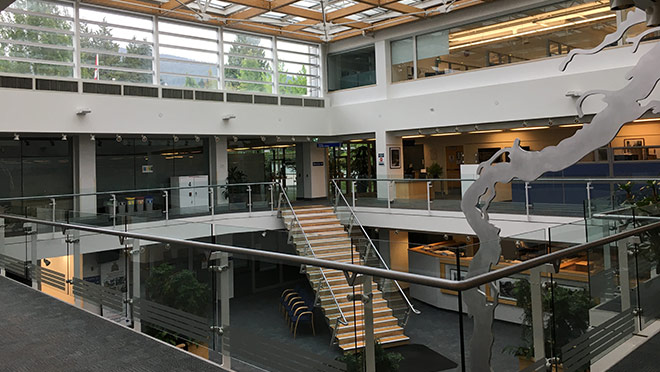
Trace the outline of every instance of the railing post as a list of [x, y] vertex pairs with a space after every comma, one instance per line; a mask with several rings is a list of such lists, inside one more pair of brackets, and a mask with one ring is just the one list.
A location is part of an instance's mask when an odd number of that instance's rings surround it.
[[[56, 222], [56, 202], [55, 198], [50, 198], [51, 214], [52, 214], [51, 219], [52, 222]], [[52, 233], [56, 232], [56, 229], [53, 225], [52, 229]]]
[[356, 194], [355, 196], [356, 188], [356, 181], [351, 181], [352, 197], [352, 207], [355, 208], [356, 204]]
[[363, 276], [362, 288], [364, 307], [364, 317], [365, 339], [365, 348], [366, 370], [368, 372], [375, 372], [375, 344], [374, 327], [372, 283], [372, 276]]
[[214, 212], [215, 202], [214, 191], [213, 187], [209, 187], [210, 203], [211, 203], [210, 208], [211, 216], [214, 217]]
[[525, 190], [525, 205], [526, 215], [529, 220], [530, 214], [530, 209], [529, 190], [531, 187], [529, 184], [529, 182], [525, 182], [525, 186], [524, 184]]
[[543, 297], [541, 290], [542, 285], [541, 278], [541, 272], [547, 272], [554, 273], [555, 271], [553, 264], [546, 264], [532, 268], [530, 271], [531, 308], [532, 314], [532, 331], [534, 350], [534, 362], [546, 358], [545, 352], [543, 306], [542, 307]]
[[166, 190], [164, 191], [163, 192], [164, 202], [164, 206], [165, 210], [164, 210], [166, 222], [167, 221], [169, 220], [169, 194], [167, 190]]
[[387, 207], [389, 211], [391, 208], [391, 200], [392, 202], [391, 195], [391, 189], [394, 183], [394, 181], [387, 181]]
[[116, 225], [117, 209], [117, 199], [115, 194], [111, 194], [112, 204], [113, 207], [112, 214], [113, 227], [117, 226]]
[[131, 309], [131, 317], [133, 325], [133, 329], [137, 331], [137, 332], [141, 332], [141, 322], [138, 316], [137, 317], [134, 310], [135, 308], [135, 302], [139, 301], [140, 297], [140, 277], [141, 255], [141, 245], [139, 239], [133, 239], [133, 244], [131, 252], [132, 256], [131, 259], [132, 269], [131, 267], [132, 277], [132, 298], [128, 301]]
[[248, 198], [248, 207], [249, 213], [252, 213], [252, 189], [250, 185], [247, 186]]
[[427, 210], [430, 214], [431, 210], [431, 195], [430, 191], [432, 186], [432, 182], [428, 181], [427, 182]]
[[[83, 280], [82, 269], [82, 256], [80, 240], [80, 230], [73, 230], [69, 236], [67, 233], [67, 243], [71, 243], [73, 246], [73, 271], [71, 280], [68, 284], [71, 288], [73, 293], [72, 285], [76, 282], [75, 279]], [[81, 297], [74, 294], [74, 302], [76, 306], [82, 308], [82, 304]], [[68, 280], [70, 278], [65, 278]]]
[[270, 201], [269, 201], [271, 212], [275, 211], [274, 210], [274, 188], [272, 182], [269, 186], [270, 196]]
[[591, 190], [593, 189], [591, 181], [589, 181], [586, 186], [587, 200], [587, 217], [591, 218], [592, 214], [591, 195]]
[[[37, 229], [37, 225], [33, 223], [24, 223], [24, 229], [25, 233], [30, 235], [30, 261], [29, 262], [27, 256], [26, 259], [25, 265], [30, 265], [27, 263], [31, 262], [32, 267], [36, 267], [38, 265], [38, 261], [37, 256], [38, 256], [37, 245], [38, 240]], [[38, 282], [34, 276], [34, 272], [30, 272], [30, 277], [32, 284], [32, 288], [39, 290], [39, 286]]]
[[[0, 255], [4, 255], [5, 253], [5, 220], [2, 218], [0, 218]], [[6, 276], [6, 272], [4, 267], [0, 266], [0, 276]]]

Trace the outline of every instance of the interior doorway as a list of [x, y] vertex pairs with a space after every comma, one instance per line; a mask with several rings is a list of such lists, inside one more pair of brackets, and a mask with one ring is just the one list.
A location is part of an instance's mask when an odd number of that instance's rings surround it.
[[[464, 161], [464, 154], [463, 146], [446, 146], [446, 177], [449, 179], [460, 179], [460, 166]], [[460, 197], [461, 191], [461, 185], [460, 181], [446, 181], [447, 188], [446, 192], [448, 196]]]

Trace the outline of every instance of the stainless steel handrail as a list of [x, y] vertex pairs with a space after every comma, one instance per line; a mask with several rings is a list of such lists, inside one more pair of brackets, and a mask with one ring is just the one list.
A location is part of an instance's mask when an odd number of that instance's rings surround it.
[[[132, 238], [141, 240], [188, 247], [208, 249], [252, 257], [259, 257], [289, 264], [301, 264], [339, 270], [352, 273], [357, 273], [445, 289], [459, 291], [464, 291], [548, 263], [555, 263], [560, 259], [586, 250], [604, 245], [654, 229], [660, 229], [660, 222], [650, 224], [622, 232], [594, 241], [567, 248], [500, 269], [458, 281], [410, 273], [326, 260], [295, 255], [209, 243], [130, 232], [106, 229], [92, 226], [78, 225], [37, 219], [8, 214], [0, 213], [0, 218], [57, 227], [67, 230], [75, 230], [126, 238]], [[218, 253], [212, 253], [211, 260], [216, 259]]]
[[221, 184], [198, 186], [165, 187], [160, 188], [140, 189], [117, 190], [113, 191], [95, 192], [71, 194], [62, 194], [46, 195], [23, 197], [0, 198], [0, 202], [11, 201], [35, 200], [46, 199], [52, 199], [71, 198], [85, 196], [107, 195], [132, 193], [151, 192], [156, 192], [185, 189], [192, 189], [203, 188], [201, 189], [216, 188], [243, 186], [268, 185], [274, 184], [274, 182], [256, 182], [254, 183], [241, 183]]
[[[286, 192], [286, 191], [280, 182], [276, 184], [279, 185], [280, 191], [284, 198], [291, 212], [294, 219], [298, 225], [308, 247], [313, 257], [316, 258], [316, 256], [314, 252], [306, 234], [304, 231], [296, 213], [295, 212]], [[327, 277], [323, 271], [322, 267], [319, 267], [319, 270], [325, 282], [341, 316], [340, 322], [344, 325], [348, 324], [345, 316], [329, 284]]]
[[[628, 177], [624, 178], [618, 177], [606, 177], [584, 178], [571, 177], [563, 178], [543, 177], [529, 183], [542, 183], [546, 182], [565, 183], [576, 183], [599, 182], [605, 183], [608, 182], [626, 182], [630, 181], [635, 182], [656, 181], [660, 181], [660, 177]], [[352, 181], [356, 182], [360, 181], [379, 182], [391, 181], [400, 182], [418, 182], [441, 181], [464, 181], [469, 182], [476, 181], [476, 179], [470, 178], [432, 178], [417, 179], [405, 178], [334, 178], [333, 181]], [[514, 179], [515, 182], [525, 182], [518, 179]]]
[[[337, 190], [336, 194], [340, 195], [355, 221], [362, 231], [364, 235], [367, 239], [370, 246], [375, 252], [384, 268], [388, 270], [390, 269], [378, 251], [355, 213], [344, 196], [336, 182], [333, 179], [333, 184]], [[394, 282], [410, 309], [416, 314], [420, 314], [422, 312], [414, 308], [414, 307], [410, 301], [397, 281], [395, 280]]]

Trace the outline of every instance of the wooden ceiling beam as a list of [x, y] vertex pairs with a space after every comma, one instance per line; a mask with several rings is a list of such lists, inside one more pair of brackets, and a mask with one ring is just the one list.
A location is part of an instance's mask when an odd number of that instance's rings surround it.
[[342, 9], [336, 10], [331, 12], [326, 15], [326, 20], [329, 21], [355, 14], [366, 10], [374, 8], [371, 4], [359, 3]]

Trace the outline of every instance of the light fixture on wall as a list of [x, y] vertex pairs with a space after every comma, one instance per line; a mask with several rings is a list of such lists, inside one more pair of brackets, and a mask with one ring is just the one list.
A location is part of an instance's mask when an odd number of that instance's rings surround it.
[[202, 140], [201, 139], [199, 136], [195, 135], [194, 138], [195, 142], [198, 143]]
[[260, 136], [260, 138], [262, 142], [266, 142], [266, 139], [268, 139], [264, 136]]
[[19, 134], [15, 133], [14, 136], [13, 140], [15, 141], [19, 141], [20, 139], [20, 138]]
[[96, 139], [95, 140], [95, 136], [94, 134], [90, 134], [90, 141], [95, 141]]
[[296, 140], [296, 138], [292, 136], [291, 139], [292, 142], [295, 142]]
[[311, 137], [307, 136], [306, 139], [309, 143], [310, 142], [312, 141]]
[[149, 140], [148, 139], [146, 135], [142, 135], [141, 137], [141, 141], [144, 143], [145, 143]]
[[233, 136], [233, 142], [236, 143], [238, 142], [238, 137], [237, 136]]
[[220, 137], [218, 136], [214, 136], [214, 139], [216, 143], [219, 143], [220, 141]]
[[276, 139], [277, 142], [280, 142], [281, 141], [281, 137], [279, 136], [277, 136]]
[[67, 141], [67, 136], [66, 134], [62, 134], [61, 139], [63, 141]]
[[227, 121], [231, 120], [232, 119], [236, 119], [236, 115], [232, 114], [228, 114], [224, 116], [223, 115], [222, 120], [226, 122]]
[[177, 135], [173, 135], [173, 139], [174, 143], [175, 143], [179, 141], [179, 137]]
[[262, 237], [266, 237], [267, 233], [267, 231], [263, 231], [261, 234]]
[[76, 115], [80, 116], [84, 116], [91, 113], [93, 111], [89, 108], [81, 108], [76, 111]]
[[117, 134], [116, 137], [116, 142], [121, 143], [122, 141], [123, 140], [121, 135]]

